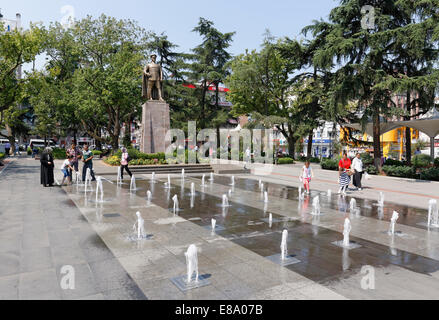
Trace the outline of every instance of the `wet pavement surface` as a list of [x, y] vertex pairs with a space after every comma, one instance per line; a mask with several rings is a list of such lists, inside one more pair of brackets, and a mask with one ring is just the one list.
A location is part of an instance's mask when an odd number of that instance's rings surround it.
[[[10, 190], [3, 190], [0, 196], [8, 205], [0, 209], [0, 217], [6, 222], [0, 229], [0, 298], [38, 298], [67, 299], [78, 298], [101, 299], [284, 299], [337, 299], [346, 297], [357, 299], [428, 298], [439, 299], [439, 232], [435, 230], [428, 231], [418, 224], [426, 221], [427, 211], [386, 202], [382, 212], [374, 204], [377, 200], [357, 199], [359, 215], [350, 213], [349, 207], [350, 197], [343, 198], [334, 193], [329, 199], [325, 193], [313, 191], [304, 201], [298, 201], [298, 188], [264, 182], [264, 188], [268, 191], [269, 203], [265, 204], [256, 179], [235, 178], [235, 186], [230, 186], [230, 177], [216, 175], [213, 183], [206, 180], [206, 186], [200, 186], [201, 177], [171, 177], [171, 188], [166, 190], [163, 177], [153, 183], [148, 179], [136, 177], [136, 191], [130, 191], [129, 180], [117, 186], [115, 176], [103, 181], [104, 194], [103, 201], [97, 201], [94, 182], [87, 190], [81, 184], [60, 188], [35, 188], [40, 168], [34, 163], [21, 160], [4, 173], [4, 178], [13, 184]], [[196, 243], [199, 248], [199, 273], [209, 278], [210, 285], [183, 293], [169, 280], [186, 273], [184, 253], [190, 243]], [[77, 267], [82, 289], [71, 294], [59, 290], [59, 267], [63, 264], [72, 264]], [[278, 266], [267, 258], [280, 253], [281, 232], [288, 229], [288, 253], [301, 261], [287, 266]], [[376, 267], [377, 291], [363, 291], [360, 286], [361, 269], [365, 266]], [[332, 242], [342, 240], [343, 221], [348, 216], [352, 222], [351, 241], [361, 246], [350, 250], [336, 246]], [[141, 212], [148, 236], [141, 240], [135, 238], [133, 228], [136, 210]], [[386, 234], [393, 209], [401, 213], [396, 228], [400, 233], [392, 237]], [[320, 196], [322, 216], [310, 216], [312, 197]], [[232, 189], [228, 207], [222, 207], [222, 197]], [[180, 210], [173, 214], [173, 195], [178, 196]], [[23, 197], [23, 192], [33, 199], [24, 205], [17, 197]], [[218, 227], [215, 233], [211, 233], [211, 219], [215, 219]], [[41, 293], [32, 289], [37, 282], [45, 289]], [[151, 204], [145, 199], [148, 189], [152, 192]], [[193, 197], [190, 193], [191, 182], [197, 191]], [[30, 261], [37, 265], [28, 270]], [[273, 219], [271, 224], [268, 219], [271, 212]], [[22, 246], [14, 245], [18, 239]]]
[[[399, 214], [398, 224], [401, 224], [424, 229], [428, 229], [418, 224], [425, 223], [428, 212], [427, 210], [386, 202], [384, 208], [376, 205], [379, 196], [377, 192], [377, 199], [375, 200], [356, 198], [352, 196], [348, 196], [344, 197], [340, 196], [333, 191], [331, 197], [327, 197], [327, 192], [311, 191], [310, 195], [306, 197], [303, 203], [305, 207], [310, 206], [312, 202], [312, 198], [319, 195], [322, 209], [329, 208], [344, 213], [350, 213], [350, 202], [352, 198], [356, 199], [357, 207], [360, 208], [360, 215], [386, 221], [390, 221], [393, 211], [397, 211]], [[297, 188], [274, 183], [264, 182], [264, 189], [267, 190], [269, 195], [286, 199], [297, 200], [299, 196]], [[259, 185], [257, 180], [235, 178], [235, 188], [241, 188], [249, 191], [260, 192]], [[215, 176], [215, 183], [225, 185], [230, 185], [230, 177]], [[431, 231], [439, 231], [439, 229], [431, 229]]]
[[[175, 178], [170, 181], [174, 184], [171, 189], [165, 189], [162, 181], [152, 184], [147, 180], [137, 180], [137, 186], [142, 194], [149, 190], [153, 193], [154, 197], [152, 201], [155, 205], [171, 210], [173, 206], [172, 197], [178, 194], [180, 209], [178, 215], [183, 218], [203, 227], [209, 227], [212, 219], [217, 220], [217, 224], [225, 228], [215, 233], [225, 238], [264, 257], [270, 256], [280, 252], [281, 233], [285, 228], [289, 231], [288, 244], [288, 252], [302, 262], [285, 267], [315, 281], [323, 283], [346, 277], [358, 272], [365, 265], [377, 267], [385, 267], [391, 265], [396, 265], [418, 273], [429, 274], [439, 270], [439, 265], [438, 261], [351, 236], [351, 241], [362, 244], [360, 248], [353, 250], [342, 249], [331, 243], [342, 238], [340, 233], [311, 224], [295, 220], [291, 221], [283, 216], [273, 214], [274, 221], [271, 226], [266, 221], [268, 213], [240, 203], [236, 201], [230, 200], [230, 207], [221, 208], [221, 194], [213, 196], [199, 191], [191, 202], [189, 183], [193, 181], [197, 184], [198, 179], [186, 179], [185, 184], [181, 185], [181, 179]], [[290, 199], [297, 199], [298, 193], [296, 188], [270, 184], [264, 184], [270, 196], [278, 196]], [[250, 191], [259, 192], [258, 182], [248, 179], [235, 179], [234, 190], [243, 189]], [[416, 209], [404, 220], [410, 222], [419, 221], [422, 210]], [[334, 201], [328, 203], [322, 198], [322, 213], [327, 206], [332, 209], [339, 210], [338, 202]], [[230, 178], [215, 176], [215, 182], [229, 187]], [[385, 208], [384, 212], [390, 212], [402, 206], [391, 206]], [[129, 185], [122, 185], [123, 189], [129, 190]], [[366, 201], [358, 201], [357, 205], [361, 206]], [[299, 208], [289, 208], [294, 211], [299, 212]], [[370, 212], [377, 212], [373, 205]], [[334, 200], [339, 196], [333, 195]], [[211, 188], [208, 183], [206, 189]]]

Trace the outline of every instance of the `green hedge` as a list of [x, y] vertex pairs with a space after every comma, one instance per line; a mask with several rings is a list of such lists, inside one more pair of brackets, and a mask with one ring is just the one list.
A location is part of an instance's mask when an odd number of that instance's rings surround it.
[[286, 164], [294, 164], [294, 160], [293, 159], [288, 157], [283, 157], [285, 158], [280, 158], [278, 159], [278, 163], [279, 165]]
[[391, 159], [387, 159], [385, 163], [386, 166], [405, 166], [405, 165], [402, 161]]
[[382, 170], [387, 174], [385, 175], [391, 176], [409, 178], [416, 178], [416, 171], [414, 167], [407, 166], [403, 166], [383, 165]]
[[0, 153], [0, 159], [6, 158], [5, 157], [5, 153]]
[[93, 150], [92, 152], [94, 156], [100, 156], [102, 153], [102, 151], [98, 150]]
[[[165, 153], [159, 153], [149, 154], [143, 153], [136, 149], [132, 148], [128, 148], [127, 150], [130, 158], [132, 160], [140, 159], [145, 160], [151, 160], [156, 159], [161, 160], [165, 160]], [[123, 151], [119, 150], [112, 156], [117, 156], [120, 160]]]
[[62, 160], [67, 158], [66, 151], [65, 149], [59, 148], [53, 148], [53, 150], [52, 154], [54, 158], [55, 159]]
[[322, 159], [321, 164], [320, 162], [322, 170], [323, 169], [330, 170], [338, 171], [338, 161], [335, 159], [329, 159], [325, 158], [327, 159]]
[[[312, 157], [309, 159], [310, 163], [319, 163], [321, 162], [320, 158], [314, 157]], [[301, 162], [304, 162], [308, 160], [307, 157], [303, 156], [300, 157], [299, 156], [297, 160]], [[327, 158], [323, 158], [322, 161], [325, 159]]]
[[435, 167], [431, 167], [433, 168], [429, 168], [421, 170], [420, 175], [420, 179], [423, 180], [428, 180], [439, 181], [439, 168]]
[[431, 161], [431, 157], [428, 155], [424, 154], [420, 154], [412, 157], [412, 165], [417, 168], [424, 168], [429, 166]]
[[166, 160], [162, 159], [137, 159], [135, 160], [131, 160], [129, 163], [129, 165], [135, 166], [136, 165], [167, 165]]
[[434, 165], [435, 167], [439, 167], [439, 157], [438, 157], [434, 159]]
[[366, 170], [367, 173], [373, 175], [377, 175], [378, 173], [378, 171], [374, 165], [371, 165], [367, 167]]
[[366, 153], [361, 153], [360, 156], [364, 167], [367, 167], [374, 164], [374, 160], [372, 156], [368, 153], [364, 152]]

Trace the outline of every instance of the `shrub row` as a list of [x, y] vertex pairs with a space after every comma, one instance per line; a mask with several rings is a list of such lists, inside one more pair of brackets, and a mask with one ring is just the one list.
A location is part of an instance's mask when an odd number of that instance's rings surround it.
[[286, 164], [294, 164], [294, 160], [293, 159], [288, 157], [283, 157], [285, 158], [280, 158], [278, 159], [278, 163], [279, 165]]
[[129, 163], [129, 165], [134, 165], [132, 166], [139, 165], [163, 165], [167, 164], [165, 159], [136, 159], [135, 160], [131, 160]]
[[415, 178], [416, 176], [416, 169], [413, 167], [408, 166], [392, 165], [383, 165], [382, 170], [387, 174], [385, 175], [391, 176], [409, 178]]
[[[135, 166], [138, 165], [163, 165], [167, 164], [166, 159], [161, 159], [156, 158], [152, 159], [134, 159], [130, 160], [129, 165]], [[104, 160], [104, 162], [112, 166], [120, 166], [120, 162], [121, 158], [119, 156], [115, 155]]]
[[[321, 163], [321, 162], [320, 158], [314, 157], [312, 157], [309, 159], [310, 163]], [[298, 161], [303, 162], [307, 161], [307, 157], [303, 156], [297, 158]], [[326, 159], [324, 158], [321, 160], [323, 161]]]
[[[165, 153], [159, 153], [149, 154], [143, 153], [136, 149], [132, 148], [128, 148], [127, 150], [130, 158], [132, 160], [140, 159], [145, 160], [151, 160], [156, 159], [161, 160], [165, 160]], [[118, 150], [113, 156], [117, 156], [120, 160], [122, 154], [122, 150]]]
[[321, 164], [322, 169], [331, 170], [337, 171], [338, 169], [338, 161], [335, 159], [322, 159]]
[[0, 159], [6, 158], [5, 157], [5, 153], [0, 153]]

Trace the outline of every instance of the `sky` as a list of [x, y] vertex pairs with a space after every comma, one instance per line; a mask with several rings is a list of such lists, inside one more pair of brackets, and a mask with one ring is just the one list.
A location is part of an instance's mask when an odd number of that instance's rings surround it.
[[[246, 49], [259, 49], [262, 41], [264, 32], [268, 28], [275, 37], [301, 38], [300, 31], [305, 26], [320, 18], [327, 19], [330, 10], [338, 4], [338, 0], [273, 0], [269, 1], [253, 0], [225, 0], [221, 1], [191, 0], [169, 0], [165, 1], [137, 0], [109, 0], [103, 1], [87, 0], [7, 0], [0, 4], [1, 11], [5, 18], [14, 20], [16, 12], [22, 14], [22, 25], [25, 29], [31, 22], [43, 22], [46, 26], [51, 22], [57, 21], [61, 22], [67, 13], [61, 9], [72, 8], [75, 19], [80, 19], [88, 15], [97, 17], [103, 13], [121, 19], [131, 19], [137, 21], [144, 28], [158, 33], [165, 32], [171, 42], [179, 45], [178, 51], [188, 51], [200, 43], [199, 35], [191, 31], [197, 24], [200, 17], [208, 19], [214, 22], [216, 28], [222, 32], [237, 32], [230, 50], [233, 55], [244, 53]], [[41, 66], [42, 61], [38, 61], [37, 68]]]

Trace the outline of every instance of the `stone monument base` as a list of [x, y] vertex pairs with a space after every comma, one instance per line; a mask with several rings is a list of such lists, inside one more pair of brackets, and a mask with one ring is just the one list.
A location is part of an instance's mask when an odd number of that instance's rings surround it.
[[165, 152], [170, 143], [164, 140], [167, 132], [170, 128], [170, 119], [169, 104], [163, 101], [152, 100], [145, 103], [142, 110], [142, 137], [140, 145], [140, 151], [146, 153], [150, 153]]

